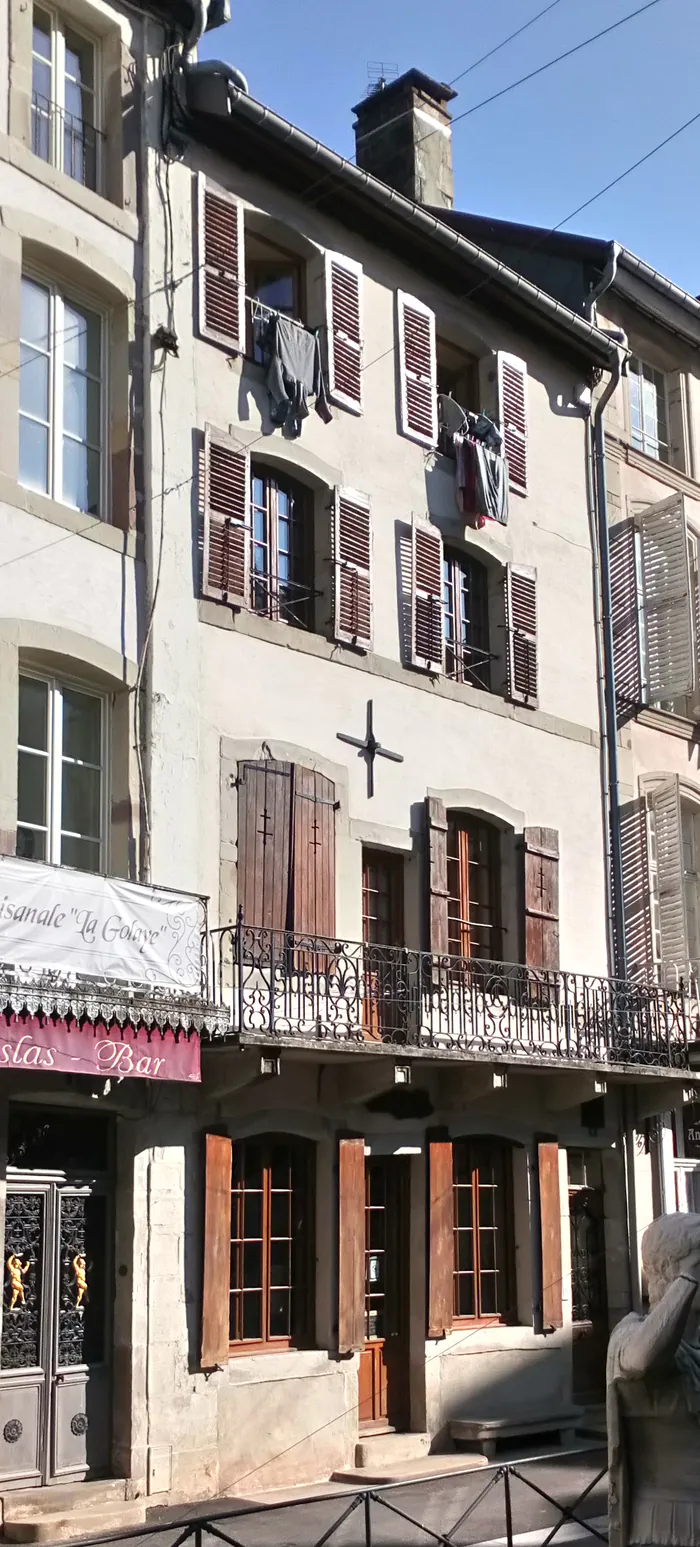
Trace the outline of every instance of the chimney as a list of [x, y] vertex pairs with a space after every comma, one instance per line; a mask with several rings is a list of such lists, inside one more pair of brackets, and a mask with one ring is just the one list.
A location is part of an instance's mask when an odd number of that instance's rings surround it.
[[447, 85], [439, 83], [415, 68], [392, 81], [379, 83], [355, 108], [356, 164], [417, 203], [445, 208], [453, 208], [454, 192], [450, 114], [446, 107], [458, 94]]

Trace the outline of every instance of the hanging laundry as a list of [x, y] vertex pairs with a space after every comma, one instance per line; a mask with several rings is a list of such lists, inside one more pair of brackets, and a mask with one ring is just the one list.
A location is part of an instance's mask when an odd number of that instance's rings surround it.
[[459, 511], [465, 520], [479, 530], [491, 519], [505, 526], [508, 521], [508, 465], [503, 450], [503, 438], [496, 424], [485, 415], [468, 413], [462, 429], [454, 433], [453, 442], [456, 459], [456, 498]]
[[315, 395], [315, 410], [325, 423], [331, 422], [332, 414], [327, 395], [319, 342], [316, 335], [286, 316], [273, 313], [256, 321], [256, 340], [261, 345], [272, 421], [275, 425], [283, 427], [289, 438], [297, 438], [301, 433], [303, 421], [309, 414], [308, 398]]

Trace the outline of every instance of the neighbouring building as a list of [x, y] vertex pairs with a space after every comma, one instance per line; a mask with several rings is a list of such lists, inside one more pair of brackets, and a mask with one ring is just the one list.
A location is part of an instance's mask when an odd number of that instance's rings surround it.
[[[238, 71], [192, 60], [205, 8], [68, 1], [56, 10], [10, 0], [0, 173], [2, 284], [0, 651], [0, 956], [5, 1010], [0, 1028], [5, 1283], [0, 1361], [0, 1491], [106, 1474], [124, 1481], [125, 1509], [328, 1477], [387, 1428], [414, 1432], [416, 1451], [449, 1446], [451, 1422], [541, 1413], [554, 1428], [573, 1423], [572, 1403], [599, 1399], [608, 1327], [635, 1301], [635, 1130], [682, 1099], [697, 1008], [681, 988], [611, 983], [589, 440], [590, 395], [619, 368], [620, 345], [576, 301], [455, 229], [448, 89], [415, 70], [357, 104], [357, 166], [345, 161], [254, 100]], [[631, 800], [636, 728], [624, 728]]]

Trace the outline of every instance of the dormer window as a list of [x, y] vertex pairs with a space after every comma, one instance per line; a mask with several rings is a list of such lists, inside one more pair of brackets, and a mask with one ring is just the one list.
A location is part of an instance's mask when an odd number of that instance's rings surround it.
[[65, 22], [58, 13], [35, 5], [33, 9], [32, 72], [32, 147], [36, 155], [90, 189], [98, 190], [100, 182], [99, 149], [102, 137], [97, 129], [96, 48], [94, 43]]

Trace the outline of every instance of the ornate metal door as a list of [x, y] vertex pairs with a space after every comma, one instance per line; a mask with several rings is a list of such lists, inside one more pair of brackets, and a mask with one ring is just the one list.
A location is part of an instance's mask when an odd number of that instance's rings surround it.
[[83, 1186], [30, 1177], [8, 1181], [5, 1224], [3, 1313], [0, 1352], [0, 1484], [24, 1485], [75, 1480], [106, 1470], [109, 1458], [110, 1376], [106, 1292], [108, 1277], [108, 1193], [98, 1185]]
[[601, 1188], [581, 1186], [570, 1190], [570, 1211], [572, 1278], [572, 1350], [574, 1399], [585, 1403], [602, 1401], [605, 1391], [605, 1367], [608, 1332], [604, 1218], [604, 1200]]

